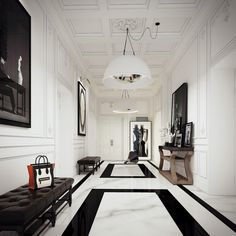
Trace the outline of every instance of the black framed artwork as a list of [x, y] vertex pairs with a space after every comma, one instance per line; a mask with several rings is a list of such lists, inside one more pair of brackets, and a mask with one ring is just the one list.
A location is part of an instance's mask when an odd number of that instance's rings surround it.
[[10, 125], [31, 128], [31, 18], [30, 16], [22, 5], [18, 0], [1, 0], [0, 3], [0, 123]]
[[78, 135], [80, 135], [85, 136], [86, 134], [86, 91], [82, 84], [79, 81], [78, 83]]
[[184, 146], [187, 147], [192, 147], [192, 143], [193, 129], [193, 122], [190, 122], [185, 124], [185, 129], [184, 142]]
[[151, 158], [151, 140], [152, 134], [151, 125], [151, 121], [131, 121], [130, 124], [130, 151], [134, 151], [137, 152], [138, 155], [141, 160], [150, 160]]
[[171, 131], [172, 133], [176, 133], [176, 131], [180, 131], [180, 133], [183, 133], [185, 123], [187, 123], [187, 110], [188, 88], [187, 83], [183, 83], [172, 95], [172, 101], [171, 120]]

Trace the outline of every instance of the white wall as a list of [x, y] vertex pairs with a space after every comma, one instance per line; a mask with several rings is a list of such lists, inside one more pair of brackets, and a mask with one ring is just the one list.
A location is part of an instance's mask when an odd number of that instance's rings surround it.
[[[27, 164], [32, 163], [37, 155], [42, 153], [47, 155], [51, 161], [54, 161], [55, 142], [54, 137], [55, 129], [53, 121], [54, 119], [54, 115], [53, 100], [55, 92], [55, 78], [50, 73], [50, 69], [47, 74], [46, 65], [46, 59], [50, 59], [46, 57], [46, 33], [47, 29], [46, 18], [42, 10], [35, 1], [28, 1], [21, 1], [31, 16], [31, 31], [32, 35], [31, 42], [31, 94], [31, 109], [32, 119], [31, 128], [25, 128], [13, 127], [5, 125], [0, 125], [0, 146], [1, 150], [0, 155], [0, 168], [1, 188], [0, 192], [3, 193], [28, 181]], [[51, 69], [51, 63], [47, 66]], [[46, 102], [51, 98], [50, 102]]]
[[210, 171], [209, 176], [209, 182], [211, 183], [209, 186], [209, 191], [219, 194], [222, 192], [232, 195], [236, 194], [235, 175], [236, 170], [235, 165], [236, 158], [235, 147], [236, 142], [235, 133], [235, 124], [236, 118], [235, 113], [236, 103], [235, 97], [236, 99], [235, 84], [236, 80], [235, 75], [235, 69], [227, 68], [222, 69], [212, 69], [211, 78], [211, 94], [212, 98], [210, 110], [212, 115], [211, 116], [211, 128], [209, 132], [210, 148], [210, 161], [211, 165], [209, 167]]
[[98, 126], [98, 118], [97, 99], [95, 95], [92, 91], [87, 89], [88, 93], [87, 100], [88, 109], [87, 114], [87, 126], [86, 145], [86, 155], [90, 156], [94, 156], [98, 155], [97, 138], [98, 130], [97, 132]]
[[73, 158], [73, 131], [74, 127], [73, 122], [73, 116], [70, 115], [74, 113], [73, 110], [73, 97], [71, 91], [58, 81], [57, 88], [57, 103], [56, 122], [56, 147], [55, 164], [56, 162], [55, 175], [58, 176], [70, 176], [70, 177], [74, 175], [76, 171], [73, 170], [74, 165], [75, 166]]
[[[78, 66], [78, 58], [76, 58], [68, 36], [64, 31], [60, 29], [61, 25], [54, 21], [52, 15], [47, 15], [46, 11], [40, 1], [34, 0], [20, 0], [31, 16], [31, 89], [31, 120], [32, 118], [31, 128], [23, 128], [4, 125], [0, 125], [0, 175], [1, 183], [0, 194], [19, 186], [28, 182], [27, 164], [33, 163], [35, 158], [39, 154], [46, 154], [51, 162], [56, 162], [55, 171], [56, 175], [71, 176], [75, 175], [77, 171], [76, 161], [81, 158], [86, 154], [86, 137], [77, 136], [77, 79], [80, 74], [80, 70]], [[93, 125], [88, 125], [88, 131], [93, 130], [92, 126], [96, 126], [95, 118], [90, 118], [89, 122], [93, 119]], [[91, 140], [92, 135], [89, 135], [89, 142], [94, 143], [94, 138]], [[87, 87], [87, 98], [91, 88]], [[61, 137], [67, 137], [66, 144]], [[91, 116], [91, 109], [87, 109]], [[60, 149], [64, 151], [59, 154]]]
[[[167, 75], [167, 80], [163, 75], [162, 82], [161, 92], [162, 96], [161, 99], [166, 102], [169, 112], [171, 109], [171, 94], [184, 82], [188, 82], [188, 122], [193, 121], [194, 125], [194, 155], [191, 161], [191, 166], [194, 176], [194, 185], [208, 192], [215, 194], [236, 194], [235, 188], [236, 170], [236, 156], [234, 147], [236, 143], [235, 134], [235, 79], [234, 68], [236, 67], [231, 65], [231, 69], [213, 69], [213, 66], [226, 58], [235, 49], [236, 43], [236, 30], [235, 26], [236, 18], [236, 1], [227, 1], [222, 2], [212, 14], [208, 16], [206, 22], [199, 27], [198, 31], [194, 33], [191, 39], [186, 45], [180, 57], [175, 61], [175, 65]], [[170, 114], [166, 111], [165, 106], [162, 102], [158, 112], [165, 113], [170, 122]], [[236, 60], [236, 57], [230, 61], [225, 59], [224, 67]], [[184, 173], [183, 166], [179, 165], [177, 171]], [[164, 119], [161, 126], [165, 126]], [[166, 93], [163, 91], [170, 91]]]

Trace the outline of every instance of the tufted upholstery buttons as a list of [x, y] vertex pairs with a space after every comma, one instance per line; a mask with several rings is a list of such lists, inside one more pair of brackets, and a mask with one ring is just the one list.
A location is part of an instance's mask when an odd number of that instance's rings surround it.
[[74, 180], [71, 178], [55, 178], [54, 187], [52, 188], [48, 187], [32, 191], [32, 190], [28, 189], [28, 185], [25, 185], [18, 188], [10, 191], [0, 196], [0, 229], [7, 230], [7, 229], [11, 230], [15, 228], [16, 231], [21, 227], [24, 229], [33, 219], [44, 211], [54, 202], [66, 191], [70, 189]]

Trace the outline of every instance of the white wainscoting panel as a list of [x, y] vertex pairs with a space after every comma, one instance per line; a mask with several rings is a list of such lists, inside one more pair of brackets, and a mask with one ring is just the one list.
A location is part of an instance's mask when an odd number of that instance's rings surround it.
[[72, 86], [73, 87], [75, 75], [76, 75], [75, 66], [74, 67], [75, 63], [74, 62], [67, 51], [62, 42], [61, 42], [59, 38], [57, 44], [58, 45], [57, 50], [57, 71], [59, 76], [63, 78], [64, 82], [66, 83], [68, 88], [71, 90]]
[[234, 0], [225, 0], [221, 6], [212, 18], [211, 17], [210, 23], [211, 33], [210, 31], [211, 37], [211, 60], [215, 60], [216, 57], [220, 57], [220, 53], [221, 55], [225, 50], [225, 49], [230, 47], [230, 45], [235, 43], [236, 39], [236, 29], [235, 25], [236, 19], [236, 1]]
[[197, 132], [197, 137], [200, 138], [206, 138], [207, 134], [207, 68], [207, 30], [205, 25], [202, 30], [200, 32], [198, 36], [198, 124], [196, 132]]
[[46, 99], [47, 97], [46, 108], [47, 108], [46, 117], [47, 124], [46, 131], [46, 135], [49, 137], [53, 137], [55, 132], [55, 32], [53, 27], [49, 21], [47, 21], [47, 42], [46, 40], [47, 46], [46, 44], [47, 50], [47, 59], [46, 57], [47, 63], [47, 74], [46, 78], [47, 78], [46, 84], [47, 94]]
[[199, 168], [198, 175], [204, 178], [207, 178], [207, 152], [201, 151], [199, 151], [198, 154], [198, 166]]

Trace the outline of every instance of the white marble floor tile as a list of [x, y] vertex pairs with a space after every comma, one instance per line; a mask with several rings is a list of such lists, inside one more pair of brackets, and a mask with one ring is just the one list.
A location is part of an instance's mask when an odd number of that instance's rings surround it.
[[112, 170], [111, 176], [144, 176], [144, 174], [143, 173], [138, 165], [114, 165], [113, 172]]
[[[72, 207], [66, 207], [57, 217], [56, 227], [49, 227], [40, 235], [53, 236], [62, 234], [86, 198], [92, 188], [99, 189], [168, 189], [171, 193], [182, 205], [201, 225], [210, 235], [222, 235], [227, 236], [236, 235], [232, 230], [203, 207], [176, 185], [173, 185], [162, 176], [157, 169], [147, 162], [138, 162], [145, 164], [150, 171], [157, 177], [155, 178], [100, 178], [108, 163], [115, 163], [113, 162], [104, 162], [95, 174], [90, 176], [76, 191], [73, 195]], [[157, 197], [150, 193], [146, 199], [142, 195], [132, 195], [125, 192], [124, 199], [117, 199], [117, 193], [105, 193], [103, 199], [99, 208], [97, 217], [95, 220], [91, 230], [91, 235], [99, 236], [98, 232], [104, 232], [103, 236], [110, 236], [110, 232], [105, 233], [102, 228], [100, 229], [96, 222], [103, 221], [102, 226], [107, 230], [110, 224], [112, 224], [116, 227], [115, 222], [120, 225], [129, 220], [130, 217], [124, 217], [137, 212], [137, 222], [141, 221], [146, 222], [141, 228], [145, 228], [148, 223], [149, 230], [141, 235], [152, 235], [152, 230], [156, 228], [155, 224], [158, 224], [158, 220], [163, 223], [169, 220], [173, 223], [171, 217], [165, 217], [165, 212], [160, 213], [156, 213], [150, 210], [150, 205], [154, 204], [153, 208], [162, 209]], [[190, 190], [218, 210], [227, 217], [232, 215], [231, 220], [233, 219], [236, 214], [236, 206], [235, 208], [236, 197], [226, 198], [219, 196], [212, 198], [208, 195], [190, 188]], [[75, 184], [82, 179], [85, 175], [75, 176]], [[125, 213], [127, 209], [127, 214], [122, 217], [118, 221], [119, 215], [119, 208], [121, 213]], [[116, 174], [122, 176], [122, 168], [118, 168]], [[111, 214], [113, 215], [106, 220], [105, 216]], [[124, 225], [124, 229], [130, 230], [129, 226]], [[164, 233], [157, 234], [157, 230], [155, 235], [169, 235]], [[135, 197], [136, 196], [140, 196], [140, 201]], [[147, 217], [154, 220], [147, 221]], [[132, 235], [123, 233], [119, 235]], [[169, 228], [169, 224], [163, 228]], [[94, 227], [98, 227], [96, 231]], [[140, 233], [143, 229], [139, 229]], [[137, 204], [132, 204], [133, 201]]]
[[165, 236], [172, 235], [177, 236], [182, 235], [175, 223], [172, 219], [164, 206], [157, 195], [154, 193], [105, 193], [103, 197], [100, 205], [94, 222], [89, 235], [92, 236], [118, 236], [122, 235], [137, 236], [150, 235], [148, 236], [165, 235]]
[[227, 196], [211, 195], [204, 192], [194, 186], [186, 186], [186, 188], [190, 190], [192, 192], [197, 196], [203, 200], [208, 204], [214, 208], [230, 220], [236, 224], [236, 196]]

